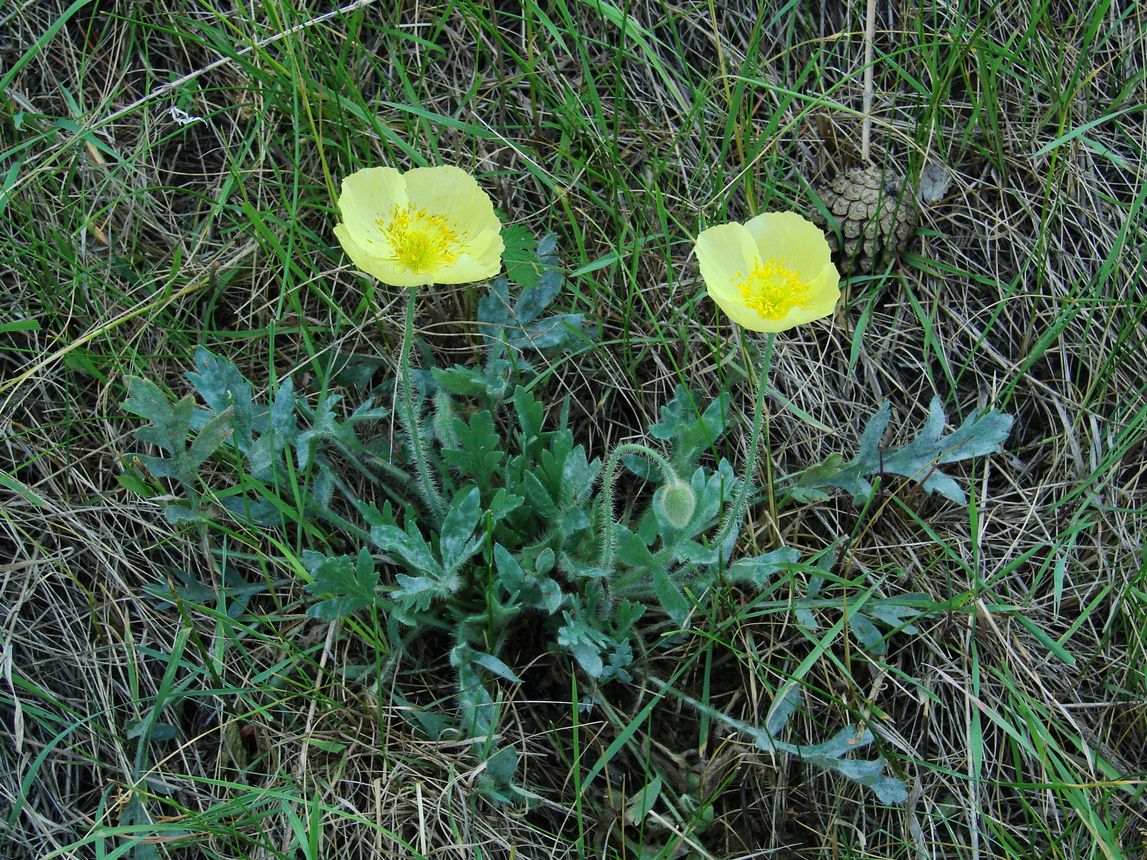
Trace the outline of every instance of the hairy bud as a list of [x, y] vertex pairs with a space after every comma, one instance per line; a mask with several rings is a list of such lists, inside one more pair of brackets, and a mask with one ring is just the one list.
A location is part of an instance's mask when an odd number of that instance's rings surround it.
[[655, 515], [661, 523], [675, 529], [683, 529], [689, 524], [696, 509], [696, 495], [688, 483], [675, 478], [659, 487], [655, 492], [653, 498], [653, 507]]

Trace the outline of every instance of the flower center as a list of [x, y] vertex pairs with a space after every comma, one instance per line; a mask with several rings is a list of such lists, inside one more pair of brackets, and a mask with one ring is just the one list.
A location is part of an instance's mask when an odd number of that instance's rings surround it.
[[424, 209], [416, 209], [409, 204], [405, 207], [393, 206], [388, 224], [381, 218], [377, 219], [376, 224], [394, 250], [393, 258], [413, 272], [424, 273], [455, 262], [458, 257], [458, 237], [443, 216], [430, 214]]
[[799, 306], [808, 299], [809, 289], [796, 273], [783, 265], [775, 258], [771, 258], [755, 268], [746, 276], [738, 275], [742, 280], [736, 285], [746, 305], [755, 310], [765, 319], [776, 320], [784, 319], [792, 308]]

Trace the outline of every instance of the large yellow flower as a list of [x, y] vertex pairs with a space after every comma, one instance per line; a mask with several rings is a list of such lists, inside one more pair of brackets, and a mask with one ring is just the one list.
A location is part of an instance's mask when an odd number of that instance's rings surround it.
[[411, 169], [405, 173], [389, 167], [366, 168], [344, 178], [338, 205], [343, 220], [333, 230], [354, 265], [389, 285], [402, 287], [468, 283], [492, 277], [500, 271], [503, 249], [501, 226], [490, 199], [470, 174], [455, 166]]
[[760, 214], [744, 224], [730, 223], [707, 228], [698, 236], [695, 247], [701, 273], [710, 296], [729, 317], [747, 329], [764, 332], [778, 332], [830, 315], [840, 297], [839, 275], [831, 260], [830, 248], [822, 231], [798, 214], [789, 211]]

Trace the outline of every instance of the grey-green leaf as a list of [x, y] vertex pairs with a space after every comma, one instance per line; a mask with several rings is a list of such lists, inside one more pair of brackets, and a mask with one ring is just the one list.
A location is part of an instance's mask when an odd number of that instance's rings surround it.
[[881, 449], [880, 443], [889, 422], [890, 408], [886, 401], [870, 419], [861, 437], [857, 455], [845, 465], [836, 453], [803, 473], [797, 481], [792, 496], [807, 498], [823, 487], [836, 487], [852, 493], [859, 503], [864, 501], [872, 494], [872, 486], [866, 476], [882, 473], [899, 475], [919, 482], [925, 491], [938, 494], [956, 503], [967, 504], [966, 495], [953, 478], [938, 469], [942, 465], [999, 452], [1010, 431], [1013, 421], [1012, 416], [995, 410], [975, 410], [952, 434], [942, 435], [946, 420], [940, 399], [933, 397], [923, 428], [915, 439], [900, 448]]
[[442, 454], [444, 459], [464, 474], [475, 479], [480, 487], [489, 488], [492, 478], [498, 471], [504, 455], [499, 446], [502, 440], [495, 429], [493, 419], [489, 411], [481, 410], [473, 415], [468, 422], [461, 419], [454, 419], [453, 427], [458, 443], [457, 448], [444, 448]]
[[184, 467], [192, 472], [197, 469], [232, 435], [232, 412], [229, 408], [211, 418], [199, 432], [187, 451]]
[[191, 382], [212, 412], [219, 414], [228, 409], [232, 409], [236, 444], [243, 453], [249, 453], [253, 438], [253, 428], [254, 410], [251, 385], [231, 362], [215, 355], [203, 347], [197, 347], [194, 359], [196, 370], [186, 373], [187, 379]]
[[443, 522], [440, 538], [440, 554], [444, 571], [448, 575], [455, 571], [480, 548], [480, 540], [472, 537], [482, 515], [479, 489], [472, 486], [469, 492], [462, 491], [453, 500]]
[[393, 553], [399, 556], [411, 570], [430, 573], [440, 579], [443, 575], [442, 566], [418, 530], [417, 526], [411, 523], [407, 531], [388, 525], [377, 526], [371, 529], [371, 537], [375, 544], [385, 552]]
[[530, 452], [535, 444], [541, 439], [544, 416], [544, 408], [541, 402], [534, 398], [528, 389], [518, 385], [515, 390], [513, 396], [513, 402], [520, 429], [520, 445], [524, 452]]
[[486, 772], [498, 787], [507, 788], [512, 787], [512, 780], [516, 773], [518, 765], [518, 754], [513, 747], [507, 746], [500, 749], [489, 758], [486, 763]]
[[190, 419], [195, 406], [190, 394], [172, 405], [162, 391], [151, 381], [136, 377], [129, 377], [126, 381], [128, 397], [122, 405], [126, 410], [149, 421], [151, 425], [138, 429], [135, 434], [141, 439], [154, 444], [170, 454], [183, 450], [190, 431]]
[[849, 627], [865, 649], [874, 655], [884, 655], [887, 650], [883, 636], [877, 627], [861, 612], [857, 612], [848, 619]]
[[426, 611], [434, 599], [445, 596], [442, 587], [439, 582], [424, 576], [418, 576], [414, 577], [400, 573], [395, 576], [397, 587], [390, 595], [408, 610]]
[[514, 305], [513, 316], [517, 323], [528, 331], [526, 327], [536, 319], [553, 301], [560, 291], [563, 284], [563, 278], [559, 270], [551, 268], [542, 273], [534, 286], [523, 289]]
[[800, 695], [799, 688], [795, 685], [789, 687], [783, 696], [774, 706], [767, 717], [766, 730], [772, 738], [778, 738], [789, 720], [800, 705]]
[[521, 683], [521, 680], [513, 670], [497, 657], [491, 654], [475, 651], [470, 654], [470, 659], [475, 663], [481, 666], [495, 675], [513, 683]]
[[654, 589], [658, 600], [663, 608], [676, 625], [683, 627], [687, 620], [692, 606], [677, 586], [669, 577], [663, 567], [658, 567], [654, 572]]
[[730, 582], [741, 582], [750, 584], [757, 588], [764, 588], [770, 578], [778, 571], [783, 569], [785, 565], [796, 563], [800, 556], [799, 551], [789, 547], [780, 547], [767, 553], [758, 556], [736, 560], [725, 573]]
[[377, 599], [378, 573], [370, 553], [363, 548], [355, 559], [346, 555], [330, 557], [311, 551], [304, 552], [302, 560], [314, 580], [305, 589], [313, 595], [327, 597], [309, 608], [307, 614], [312, 617], [330, 621], [340, 618], [352, 612], [373, 606]]

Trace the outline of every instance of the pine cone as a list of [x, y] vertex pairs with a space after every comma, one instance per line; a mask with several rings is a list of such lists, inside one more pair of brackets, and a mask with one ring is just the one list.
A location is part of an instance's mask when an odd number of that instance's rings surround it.
[[913, 235], [919, 219], [919, 211], [914, 193], [902, 179], [886, 172], [876, 165], [843, 170], [826, 185], [816, 189], [832, 218], [828, 222], [818, 209], [816, 219], [828, 232], [838, 267], [843, 275], [870, 274], [881, 271], [901, 253]]

